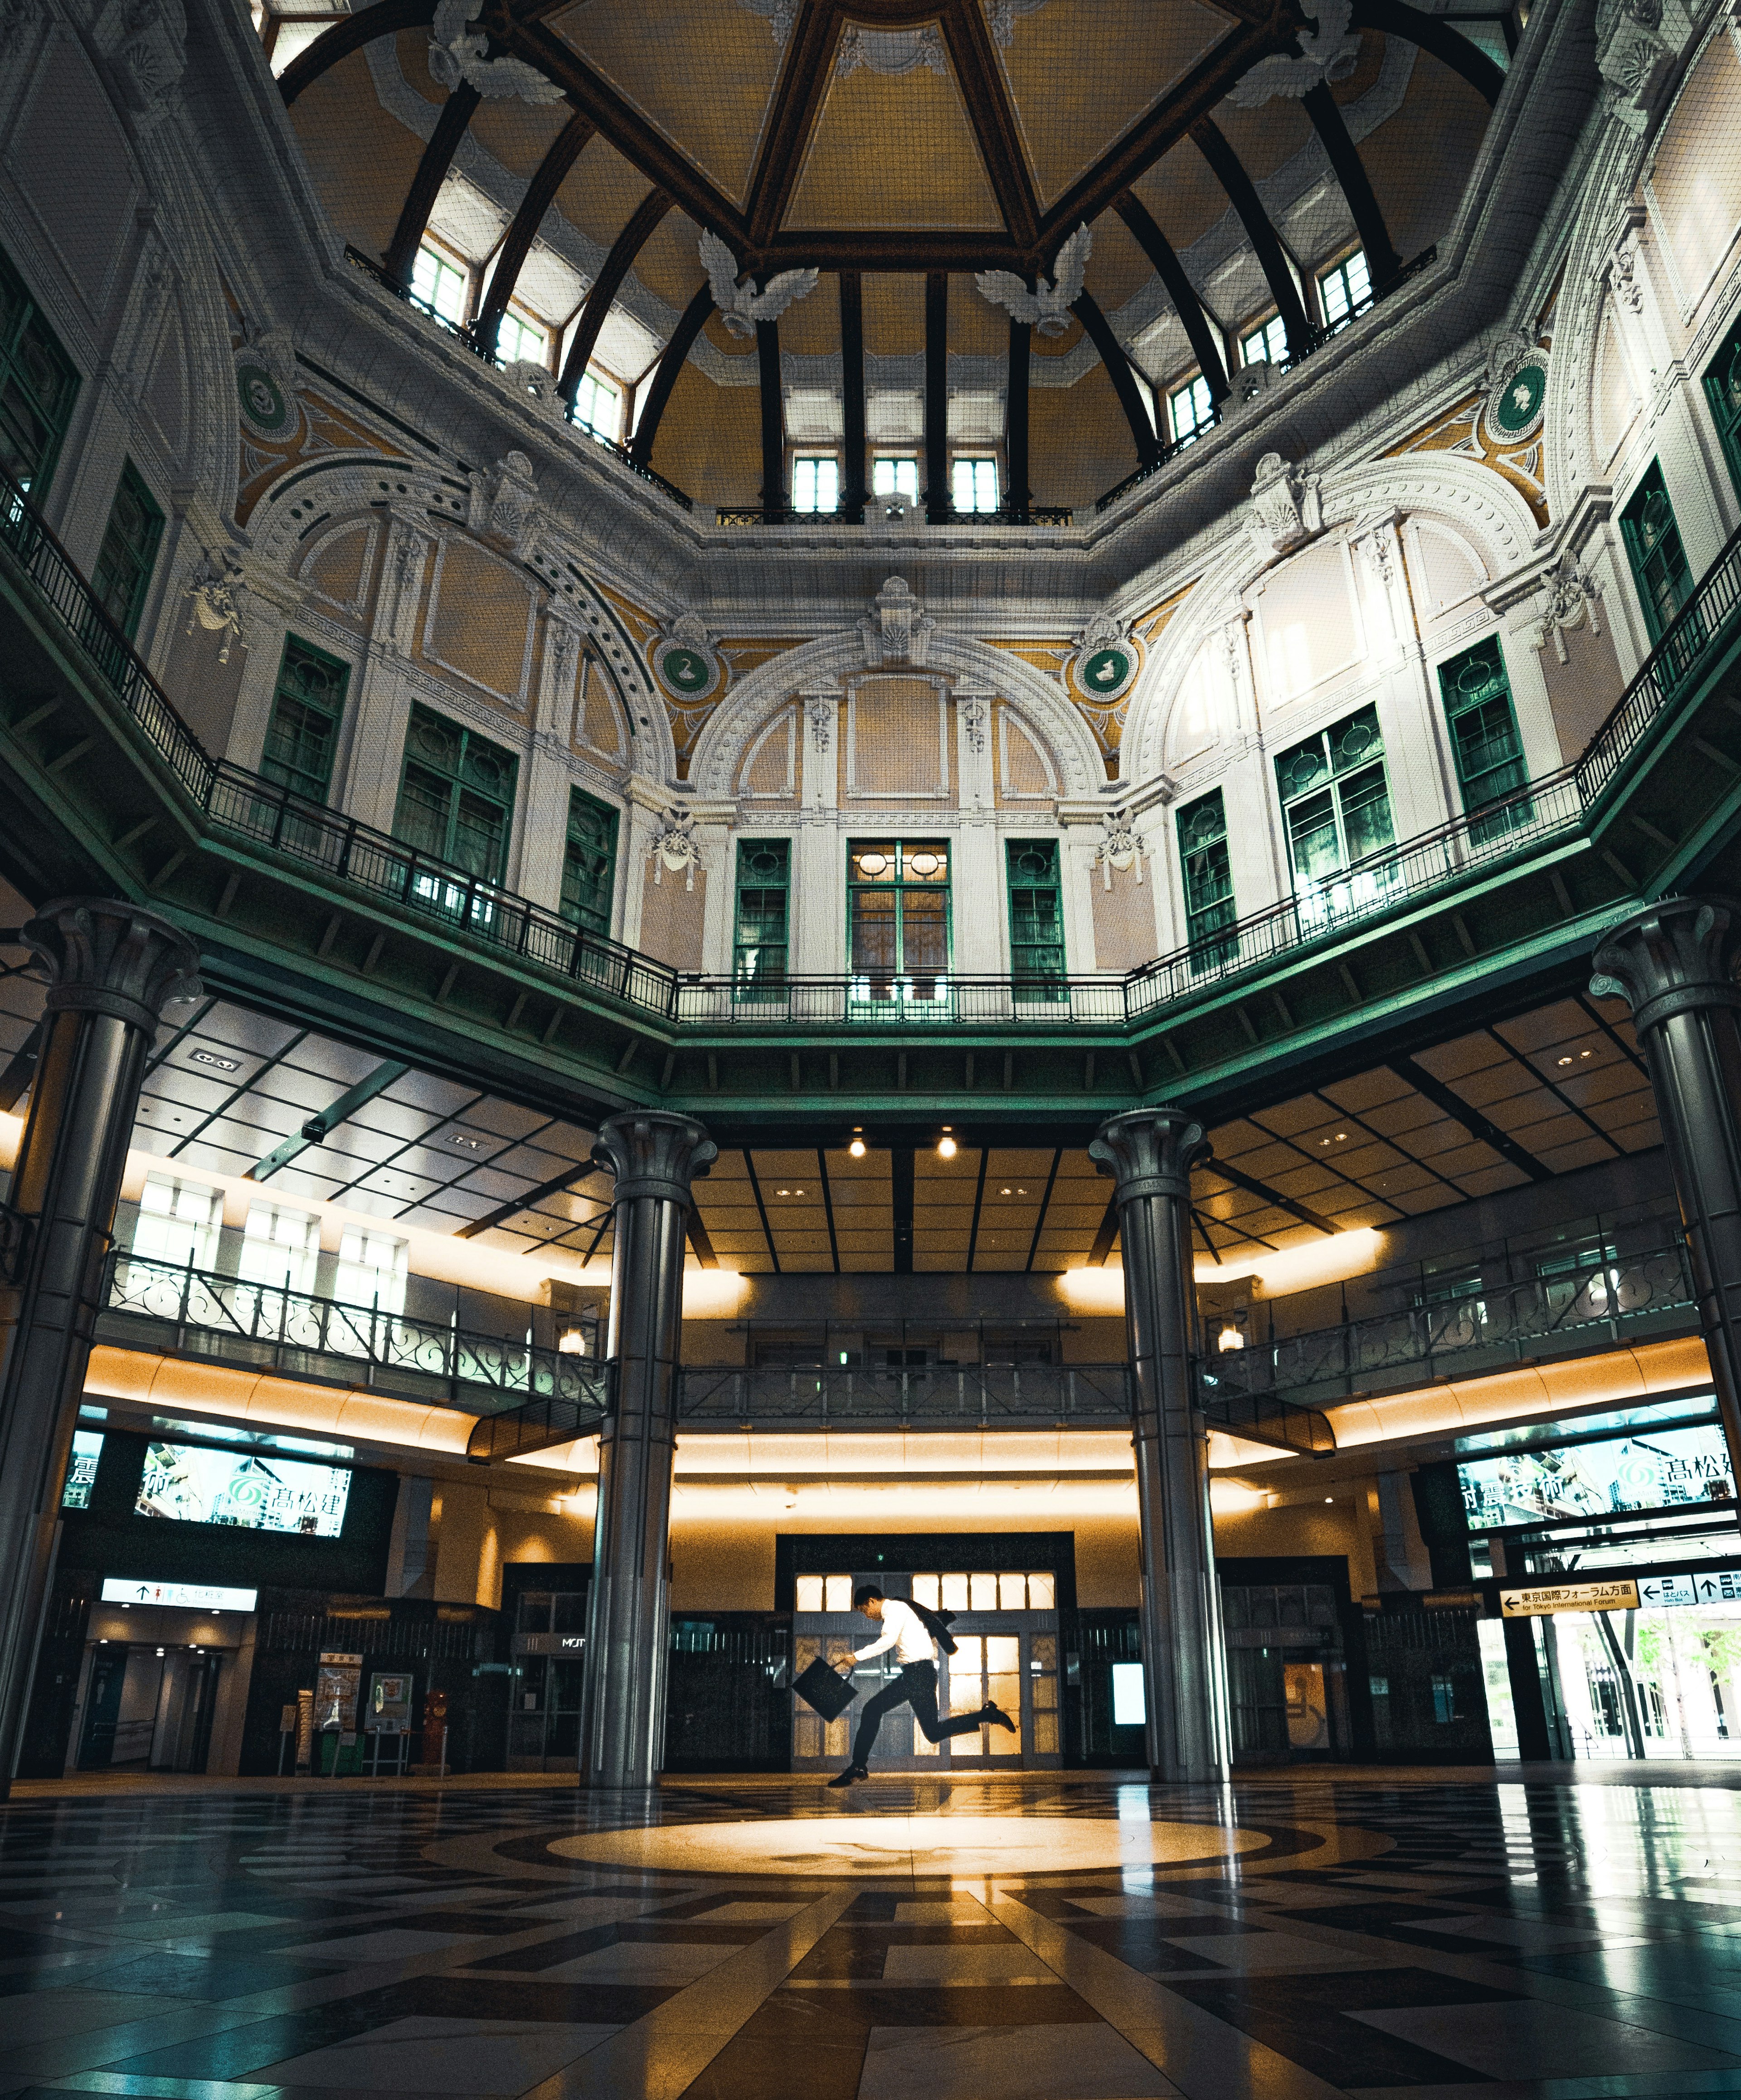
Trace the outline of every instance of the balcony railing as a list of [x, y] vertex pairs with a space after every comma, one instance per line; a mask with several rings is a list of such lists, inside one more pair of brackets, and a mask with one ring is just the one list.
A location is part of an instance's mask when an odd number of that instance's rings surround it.
[[515, 1338], [471, 1332], [383, 1309], [325, 1299], [274, 1285], [117, 1252], [111, 1256], [98, 1328], [99, 1338], [112, 1343], [266, 1369], [283, 1375], [377, 1391], [384, 1396], [488, 1414], [550, 1401], [596, 1424], [604, 1413], [605, 1383], [593, 1332], [588, 1354], [571, 1354]]
[[1317, 1406], [1332, 1399], [1442, 1377], [1470, 1377], [1526, 1357], [1577, 1354], [1645, 1329], [1689, 1326], [1696, 1302], [1686, 1248], [1673, 1245], [1622, 1257], [1596, 1256], [1574, 1268], [1470, 1290], [1465, 1295], [1208, 1355], [1201, 1366], [1206, 1405], [1231, 1407], [1267, 1396], [1308, 1395]]
[[1672, 700], [1735, 633], [1741, 609], [1741, 532], [1733, 537], [1580, 761], [1341, 871], [1126, 975], [1013, 978], [860, 975], [756, 980], [692, 976], [575, 924], [508, 889], [207, 753], [16, 483], [0, 472], [0, 541], [191, 798], [223, 829], [590, 993], [681, 1026], [1013, 1026], [1034, 1029], [1123, 1027], [1399, 909], [1413, 906], [1580, 828], [1588, 811]]
[[932, 1427], [1032, 1427], [1059, 1423], [1105, 1427], [1128, 1423], [1131, 1411], [1124, 1364], [1073, 1365], [939, 1365], [884, 1370], [830, 1366], [772, 1369], [687, 1369], [682, 1374], [680, 1418], [690, 1425], [904, 1426]]
[[[716, 507], [715, 521], [719, 527], [857, 526], [865, 522], [866, 511], [872, 514], [870, 522], [878, 525], [886, 521], [874, 514], [880, 505], [888, 516], [918, 527], [928, 523], [922, 503], [867, 497], [865, 510], [857, 512], [839, 508], [825, 510], [800, 510], [790, 506], [772, 513], [756, 505], [720, 505]], [[951, 509], [940, 523], [943, 525], [1030, 526], [1048, 528], [1067, 528], [1073, 523], [1074, 510], [1069, 506], [1031, 505], [1020, 513], [1006, 507], [988, 512], [957, 512]]]

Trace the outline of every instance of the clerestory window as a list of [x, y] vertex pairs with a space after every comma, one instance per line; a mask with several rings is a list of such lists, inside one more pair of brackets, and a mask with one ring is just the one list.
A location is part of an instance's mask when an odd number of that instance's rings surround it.
[[1357, 249], [1329, 270], [1321, 273], [1317, 280], [1324, 326], [1331, 332], [1346, 325], [1372, 303], [1372, 287], [1367, 259], [1363, 250]]

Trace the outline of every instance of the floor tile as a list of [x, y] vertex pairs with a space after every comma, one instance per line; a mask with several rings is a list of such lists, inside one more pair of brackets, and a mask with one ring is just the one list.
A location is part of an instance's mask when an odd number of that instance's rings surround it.
[[1055, 1984], [1059, 1979], [1029, 1950], [1018, 1943], [977, 1947], [896, 1945], [888, 1950], [882, 1972], [885, 1982], [939, 1984], [981, 1984], [1036, 1982]]
[[1580, 2075], [1662, 2072], [1678, 2069], [1741, 2069], [1741, 2061], [1659, 2032], [1585, 2014], [1570, 2018], [1563, 2008], [1530, 2001], [1353, 2011], [1350, 2017], [1492, 2077], [1551, 2079]]
[[454, 1931], [430, 1931], [394, 1928], [299, 1944], [281, 1951], [298, 1959], [339, 1961], [352, 1966], [377, 1961], [397, 1961], [436, 1952], [461, 1943], [472, 1935]]
[[1091, 2026], [952, 2028], [931, 2032], [874, 2027], [869, 2036], [857, 2100], [1168, 2100], [1179, 2090], [1113, 2028], [1099, 2023]]
[[262, 2081], [291, 2088], [337, 2086], [394, 2093], [517, 2095], [584, 2054], [619, 2031], [610, 2026], [484, 2022], [408, 2017], [330, 2046], [274, 2063], [263, 2074]]

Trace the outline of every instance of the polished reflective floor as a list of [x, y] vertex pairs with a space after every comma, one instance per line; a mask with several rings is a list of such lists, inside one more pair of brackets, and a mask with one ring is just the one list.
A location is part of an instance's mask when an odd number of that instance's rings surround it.
[[161, 2100], [522, 2095], [546, 2100], [1653, 2100], [1741, 2093], [1741, 1792], [1651, 1768], [1647, 1784], [1447, 1774], [1266, 1774], [1222, 1793], [1064, 1776], [874, 1781], [842, 1797], [805, 1780], [672, 1782], [649, 1807], [544, 1785], [437, 1789], [312, 1783], [262, 1791], [203, 1785], [20, 1797], [0, 1811], [0, 2094], [101, 2093]]

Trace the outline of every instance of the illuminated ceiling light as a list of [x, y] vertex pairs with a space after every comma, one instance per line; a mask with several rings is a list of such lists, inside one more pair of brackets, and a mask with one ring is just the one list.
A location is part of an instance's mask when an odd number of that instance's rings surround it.
[[1558, 1065], [1562, 1067], [1568, 1066], [1574, 1061], [1569, 1055], [1561, 1057], [1557, 1061]]
[[1001, 1191], [1002, 1195], [1007, 1197], [1012, 1194], [1012, 1191], [1009, 1187], [1005, 1187]]
[[937, 1149], [940, 1157], [947, 1159], [956, 1156], [958, 1148], [955, 1140], [950, 1136], [945, 1133], [939, 1140]]
[[863, 1136], [855, 1132], [848, 1149], [851, 1157], [857, 1158], [865, 1157], [867, 1149]]
[[562, 1333], [558, 1340], [558, 1348], [560, 1353], [584, 1356], [588, 1352], [587, 1337], [584, 1330], [572, 1327]]
[[1223, 1326], [1218, 1337], [1219, 1348], [1222, 1352], [1241, 1350], [1247, 1345], [1244, 1331], [1230, 1319]]

